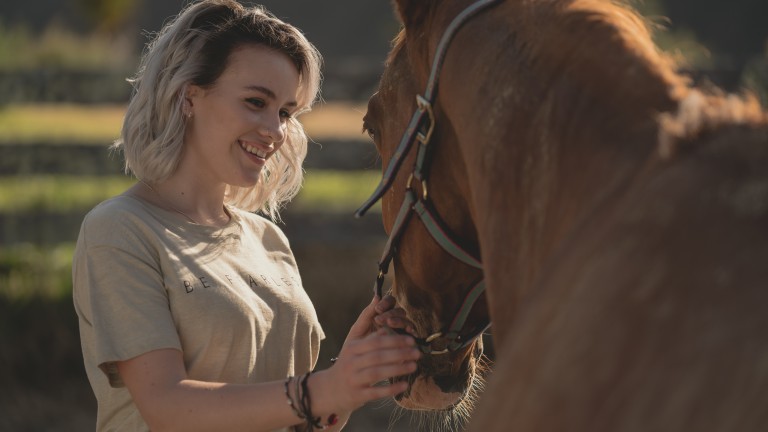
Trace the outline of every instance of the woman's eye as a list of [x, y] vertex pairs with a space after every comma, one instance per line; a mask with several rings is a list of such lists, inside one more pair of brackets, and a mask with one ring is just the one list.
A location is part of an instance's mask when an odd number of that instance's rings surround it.
[[246, 102], [253, 106], [258, 108], [262, 108], [265, 106], [265, 102], [261, 99], [257, 98], [248, 98], [247, 97]]
[[288, 119], [292, 118], [292, 114], [288, 111], [284, 110], [281, 110], [280, 113], [281, 118]]

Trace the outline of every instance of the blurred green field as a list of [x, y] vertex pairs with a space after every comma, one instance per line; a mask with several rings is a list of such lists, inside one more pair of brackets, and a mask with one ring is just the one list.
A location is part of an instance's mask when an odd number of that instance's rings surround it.
[[[126, 106], [109, 104], [94, 105], [37, 103], [35, 104], [11, 104], [0, 108], [0, 143], [67, 143], [107, 145], [116, 139], [119, 135]], [[317, 104], [312, 111], [301, 116], [300, 120], [311, 139], [326, 139], [330, 137], [337, 139], [365, 139], [362, 133], [362, 118], [365, 112], [365, 106], [357, 103], [336, 102]]]
[[0, 213], [56, 212], [63, 212], [83, 210], [91, 207], [97, 203], [122, 192], [136, 181], [128, 177], [91, 177], [42, 175], [40, 176], [24, 176], [0, 177]]
[[9, 23], [0, 21], [0, 64], [4, 69], [13, 70], [40, 67], [75, 68], [83, 70], [134, 69], [138, 59], [131, 49], [130, 40], [110, 39], [97, 34], [85, 35], [62, 26], [54, 20], [41, 34], [37, 34], [21, 23]]
[[12, 302], [26, 301], [36, 298], [56, 301], [68, 298], [71, 294], [71, 266], [74, 243], [66, 243], [53, 246], [41, 246], [28, 243], [0, 247], [0, 297]]
[[96, 106], [68, 104], [15, 104], [3, 107], [0, 111], [0, 142], [23, 143], [70, 143], [104, 145], [109, 143], [119, 136], [125, 107], [117, 105], [100, 105]]
[[[55, 175], [0, 177], [0, 213], [8, 213], [47, 212], [56, 213], [85, 210], [106, 199], [121, 193], [137, 181], [133, 178], [120, 176], [110, 177]], [[288, 206], [289, 210], [306, 211], [351, 212], [368, 197], [380, 180], [380, 173], [374, 170], [366, 171], [349, 171], [313, 170], [306, 173], [304, 185], [300, 193]]]
[[[0, 178], [0, 214], [25, 214], [36, 213], [59, 214], [71, 212], [85, 212], [96, 204], [120, 193], [133, 184], [135, 180], [125, 177], [37, 176]], [[73, 243], [51, 245], [38, 245], [33, 242], [0, 246], [0, 297], [15, 299], [38, 297], [57, 299], [68, 295], [71, 289], [70, 270]], [[378, 171], [348, 172], [317, 170], [306, 173], [304, 188], [285, 211], [313, 213], [338, 213], [351, 214], [357, 206], [365, 200], [379, 181]]]

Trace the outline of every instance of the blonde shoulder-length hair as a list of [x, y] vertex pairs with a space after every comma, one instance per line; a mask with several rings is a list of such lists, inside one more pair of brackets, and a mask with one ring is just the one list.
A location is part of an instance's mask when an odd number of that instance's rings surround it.
[[113, 148], [124, 151], [126, 173], [150, 183], [163, 181], [176, 171], [181, 156], [187, 118], [183, 115], [184, 97], [188, 84], [204, 87], [213, 87], [227, 66], [227, 61], [232, 51], [246, 44], [262, 44], [285, 54], [294, 62], [300, 75], [299, 108], [289, 121], [285, 141], [275, 156], [269, 159], [259, 181], [255, 186], [247, 188], [228, 186], [225, 199], [227, 203], [246, 210], [263, 212], [274, 220], [279, 218], [279, 209], [299, 192], [303, 179], [302, 165], [307, 152], [307, 137], [296, 116], [310, 110], [319, 93], [321, 77], [320, 69], [322, 60], [318, 51], [297, 28], [278, 19], [261, 7], [257, 6], [247, 8], [233, 0], [205, 0], [187, 5], [175, 19], [167, 24], [147, 46], [136, 76], [130, 80], [134, 88], [125, 116], [120, 138], [114, 142]]

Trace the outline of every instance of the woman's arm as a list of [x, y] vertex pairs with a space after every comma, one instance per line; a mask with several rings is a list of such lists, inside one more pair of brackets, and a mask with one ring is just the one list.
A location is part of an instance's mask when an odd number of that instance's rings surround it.
[[[284, 381], [255, 384], [229, 384], [191, 380], [187, 377], [181, 352], [174, 349], [162, 349], [149, 352], [129, 360], [117, 362], [118, 370], [142, 416], [151, 429], [156, 432], [175, 430], [191, 431], [262, 430], [267, 431], [303, 423], [289, 407], [284, 391]], [[336, 364], [331, 368], [312, 374], [307, 384], [312, 398], [312, 413], [325, 419], [332, 413], [338, 414], [343, 424], [353, 410], [372, 400], [393, 396], [406, 390], [406, 383], [372, 386], [390, 377], [408, 374], [414, 371], [419, 354], [410, 336], [390, 335], [385, 330], [366, 335], [374, 314], [375, 300], [364, 310], [351, 330]]]
[[192, 430], [269, 430], [300, 423], [299, 419], [294, 416], [285, 400], [282, 383], [277, 382], [249, 385], [195, 381], [187, 378], [181, 351], [173, 349], [162, 349], [146, 353], [132, 359], [117, 363], [118, 370], [144, 420], [153, 431]]

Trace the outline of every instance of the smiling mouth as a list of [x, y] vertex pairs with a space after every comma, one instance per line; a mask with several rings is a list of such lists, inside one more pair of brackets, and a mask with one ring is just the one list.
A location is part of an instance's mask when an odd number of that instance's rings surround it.
[[259, 148], [253, 146], [242, 141], [239, 141], [240, 147], [247, 152], [254, 155], [258, 156], [259, 158], [266, 159], [270, 151]]

